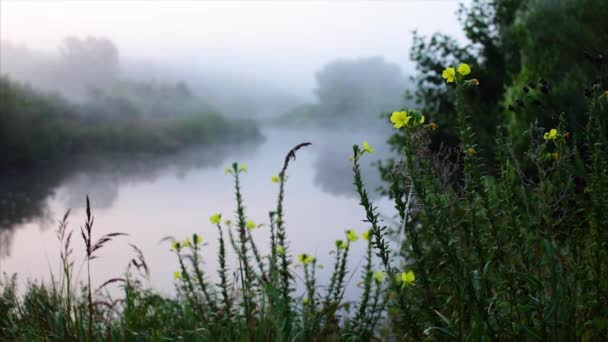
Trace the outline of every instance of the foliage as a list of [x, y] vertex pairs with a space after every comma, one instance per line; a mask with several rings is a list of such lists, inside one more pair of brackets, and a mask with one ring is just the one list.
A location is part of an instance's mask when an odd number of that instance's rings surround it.
[[[193, 99], [189, 101], [181, 101], [180, 111], [172, 110], [170, 116], [159, 114], [169, 108], [152, 103], [145, 105], [137, 102], [133, 97], [101, 95], [91, 102], [80, 104], [73, 104], [57, 95], [42, 94], [28, 87], [13, 82], [6, 78], [0, 78], [0, 169], [16, 166], [31, 166], [45, 161], [65, 158], [77, 154], [117, 152], [169, 152], [187, 145], [213, 143], [219, 141], [236, 141], [259, 137], [257, 127], [249, 120], [230, 121], [210, 110], [201, 103]], [[164, 99], [171, 105], [177, 102], [176, 95], [169, 94], [164, 97], [153, 96], [160, 101]], [[142, 113], [153, 106], [157, 112], [156, 117], [147, 117]]]
[[[510, 105], [517, 110], [510, 110], [505, 121], [510, 133], [514, 135], [525, 130], [528, 122], [538, 120], [540, 125], [547, 125], [562, 116], [572, 133], [584, 132], [585, 122], [583, 114], [587, 108], [588, 97], [591, 91], [590, 83], [595, 83], [605, 88], [608, 84], [608, 29], [604, 19], [608, 14], [608, 3], [600, 0], [565, 1], [559, 2], [543, 0], [537, 0], [532, 3], [527, 10], [520, 13], [511, 29], [514, 39], [520, 50], [521, 60], [521, 68], [513, 76], [513, 83], [506, 88], [504, 98], [505, 105], [508, 109]], [[547, 81], [547, 87], [533, 85], [541, 79]], [[523, 150], [523, 141], [515, 141], [519, 150]], [[578, 141], [578, 148], [582, 147], [583, 141]]]
[[193, 95], [188, 85], [181, 81], [176, 84], [169, 84], [157, 82], [141, 82], [124, 80], [114, 82], [108, 90], [95, 89], [90, 92], [90, 98], [84, 106], [90, 116], [127, 121], [140, 118], [152, 118], [156, 119], [181, 117], [197, 113], [205, 113], [214, 114], [215, 110], [210, 105]]
[[307, 104], [297, 107], [278, 119], [279, 123], [290, 125], [311, 124], [328, 124], [332, 126], [343, 126], [346, 122], [350, 124], [363, 122], [367, 125], [379, 125], [374, 113], [384, 112], [401, 105], [403, 101], [402, 94], [406, 88], [406, 83], [398, 65], [386, 62], [382, 58], [373, 57], [353, 60], [336, 60], [324, 66], [316, 75], [316, 87], [317, 104]]
[[[606, 72], [606, 54], [608, 50], [608, 28], [603, 22], [608, 13], [608, 4], [601, 0], [567, 1], [535, 0], [474, 0], [467, 6], [461, 5], [458, 15], [468, 42], [462, 46], [447, 34], [436, 33], [429, 38], [414, 33], [410, 57], [416, 64], [419, 75], [415, 80], [417, 85], [414, 93], [409, 95], [430, 118], [442, 123], [437, 133], [432, 139], [434, 149], [438, 149], [440, 142], [455, 147], [459, 143], [455, 132], [457, 127], [454, 88], [444, 86], [441, 76], [444, 66], [460, 62], [470, 63], [482, 87], [470, 97], [467, 106], [475, 117], [471, 123], [477, 133], [479, 141], [485, 148], [481, 153], [487, 162], [493, 163], [494, 141], [497, 125], [506, 127], [519, 153], [523, 151], [527, 139], [521, 134], [532, 120], [538, 120], [542, 126], [555, 121], [562, 113], [572, 132], [577, 132], [584, 126], [579, 123], [586, 107], [582, 94], [587, 81]], [[397, 151], [403, 147], [403, 135], [397, 134], [389, 141]], [[542, 79], [549, 85], [542, 89], [538, 83]]]
[[[453, 338], [461, 340], [604, 340], [607, 335], [607, 263], [608, 237], [602, 228], [608, 224], [604, 213], [607, 203], [608, 158], [604, 126], [608, 106], [605, 90], [595, 83], [589, 101], [584, 134], [576, 137], [562, 121], [556, 121], [550, 132], [533, 123], [528, 129], [525, 155], [515, 153], [513, 142], [504, 129], [499, 128], [494, 156], [498, 169], [496, 178], [488, 175], [496, 173], [484, 164], [478, 152], [486, 146], [479, 145], [465, 106], [466, 90], [472, 82], [457, 74], [455, 88], [459, 143], [457, 148], [446, 148], [434, 153], [430, 148], [431, 125], [410, 125], [405, 128], [404, 160], [396, 165], [391, 191], [403, 221], [399, 231], [406, 235], [401, 252], [416, 273], [420, 285], [402, 293], [408, 305], [405, 311], [395, 311], [395, 319], [404, 323], [394, 325], [404, 335], [417, 340], [429, 334], [439, 339]], [[572, 141], [583, 141], [587, 149], [580, 151]], [[521, 170], [523, 164], [534, 165], [534, 170]], [[407, 324], [413, 316], [416, 324]], [[407, 202], [400, 200], [407, 193]]]

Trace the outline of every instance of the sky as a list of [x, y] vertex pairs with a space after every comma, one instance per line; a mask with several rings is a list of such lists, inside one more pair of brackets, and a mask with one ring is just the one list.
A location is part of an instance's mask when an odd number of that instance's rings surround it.
[[314, 87], [314, 73], [333, 59], [383, 56], [387, 61], [399, 64], [407, 74], [414, 68], [409, 59], [411, 33], [414, 28], [425, 35], [438, 31], [449, 33], [457, 39], [465, 41], [455, 14], [460, 1], [447, 0], [389, 1], [225, 1], [118, 1], [112, 0], [98, 1], [80, 0], [66, 1], [52, 0], [46, 1], [0, 0], [0, 38], [25, 45], [31, 48], [54, 52], [63, 38], [72, 35], [83, 37], [88, 35], [108, 37], [118, 46], [122, 59], [144, 60], [190, 68], [212, 69], [221, 72], [240, 74], [263, 82], [290, 88], [298, 92], [311, 92]]

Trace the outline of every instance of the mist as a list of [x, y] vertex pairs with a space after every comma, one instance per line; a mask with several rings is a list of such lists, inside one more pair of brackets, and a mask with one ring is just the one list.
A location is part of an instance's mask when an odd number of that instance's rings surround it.
[[[420, 1], [371, 3], [361, 2], [291, 2], [287, 3], [265, 2], [201, 2], [181, 1], [177, 3], [157, 1], [109, 3], [102, 1], [73, 2], [69, 1], [39, 2], [3, 1], [1, 5], [0, 37], [3, 42], [1, 72], [51, 91], [55, 87], [67, 96], [82, 99], [86, 92], [79, 81], [94, 82], [94, 86], [107, 85], [117, 78], [174, 83], [182, 81], [192, 87], [194, 93], [225, 114], [267, 116], [277, 115], [298, 105], [315, 100], [316, 74], [326, 65], [338, 59], [354, 59], [380, 57], [399, 66], [406, 77], [414, 72], [408, 58], [412, 29], [426, 35], [436, 31], [459, 31], [454, 13], [457, 8], [457, 1]], [[69, 37], [85, 42], [90, 39], [97, 39], [99, 52], [106, 46], [105, 56], [99, 53], [94, 54], [104, 65], [93, 70], [75, 67], [75, 61], [65, 64], [66, 47]]]
[[608, 341], [608, 233], [608, 120], [608, 0], [144, 0], [0, 0], [0, 340], [91, 341], [130, 340], [275, 341], [561, 340], [565, 337]]
[[[385, 187], [375, 162], [396, 156], [386, 142], [392, 128], [385, 114], [414, 104], [406, 100], [406, 91], [413, 89], [414, 66], [409, 59], [413, 29], [426, 36], [438, 31], [452, 31], [456, 39], [465, 40], [455, 15], [457, 1], [356, 2], [329, 2], [85, 1], [1, 1], [0, 8], [0, 145], [3, 149], [0, 159], [0, 269], [9, 273], [28, 266], [23, 278], [48, 276], [48, 265], [36, 261], [43, 257], [55, 261], [55, 221], [71, 208], [76, 222], [82, 222], [86, 195], [90, 196], [100, 233], [118, 229], [129, 234], [128, 240], [109, 251], [93, 280], [99, 283], [117, 274], [115, 266], [130, 258], [126, 243], [136, 243], [149, 257], [157, 289], [172, 293], [171, 274], [177, 265], [165, 259], [167, 247], [158, 242], [168, 234], [187, 235], [198, 229], [208, 241], [215, 241], [217, 232], [201, 227], [201, 218], [216, 212], [233, 213], [232, 179], [224, 170], [235, 162], [248, 164], [249, 170], [243, 178], [244, 196], [252, 219], [262, 223], [276, 203], [276, 186], [270, 178], [277, 175], [289, 149], [299, 143], [311, 141], [289, 168], [286, 205], [295, 249], [302, 250], [316, 243], [315, 236], [323, 236], [330, 240], [343, 238], [345, 228], [361, 228], [363, 218], [352, 183], [352, 145], [370, 142], [375, 152], [360, 163], [369, 194], [389, 221], [396, 213], [376, 189]], [[319, 261], [331, 262], [323, 247], [318, 247]], [[353, 249], [358, 258], [364, 251]]]

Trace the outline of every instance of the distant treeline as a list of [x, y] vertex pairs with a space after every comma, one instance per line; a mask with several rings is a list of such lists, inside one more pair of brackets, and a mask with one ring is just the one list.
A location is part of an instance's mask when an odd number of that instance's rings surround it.
[[[107, 92], [124, 91], [125, 86], [133, 90], [133, 94], [146, 94], [150, 88], [163, 92], [180, 91], [186, 89], [206, 102], [222, 113], [228, 116], [243, 116], [238, 113], [246, 113], [247, 117], [266, 117], [282, 113], [302, 102], [290, 87], [274, 86], [259, 79], [220, 69], [217, 65], [201, 64], [195, 59], [186, 64], [172, 64], [166, 60], [156, 61], [151, 55], [150, 59], [134, 60], [122, 55], [117, 45], [109, 38], [97, 36], [69, 36], [58, 42], [57, 50], [45, 51], [16, 42], [0, 39], [0, 60], [2, 60], [2, 75], [27, 83], [40, 90], [58, 92], [70, 100], [85, 101], [101, 91]], [[145, 106], [156, 107], [158, 101], [150, 101], [147, 97]]]
[[0, 77], [0, 169], [18, 166], [32, 166], [42, 161], [54, 160], [73, 155], [90, 153], [139, 152], [171, 152], [188, 145], [239, 141], [260, 136], [257, 126], [250, 120], [228, 120], [192, 95], [185, 84], [179, 84], [174, 87], [162, 85], [130, 83], [124, 82], [116, 85], [109, 91], [94, 91], [86, 102], [78, 103], [70, 102], [60, 95], [43, 93], [5, 77]]
[[356, 59], [341, 59], [330, 62], [316, 73], [315, 103], [302, 104], [294, 108], [275, 120], [277, 124], [296, 126], [309, 125], [313, 124], [333, 127], [346, 127], [356, 125], [363, 125], [368, 128], [372, 125], [374, 127], [384, 127], [386, 123], [379, 120], [379, 114], [403, 106], [406, 102], [405, 94], [408, 82], [397, 64], [387, 62], [381, 57], [371, 57]]

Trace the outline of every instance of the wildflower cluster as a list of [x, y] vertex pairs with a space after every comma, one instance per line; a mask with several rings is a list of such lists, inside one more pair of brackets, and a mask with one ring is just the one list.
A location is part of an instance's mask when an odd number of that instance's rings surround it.
[[421, 125], [425, 122], [425, 117], [422, 113], [418, 111], [413, 110], [408, 112], [406, 111], [396, 111], [391, 114], [390, 120], [393, 124], [394, 128], [410, 127], [411, 128]]
[[544, 140], [548, 141], [552, 141], [558, 143], [568, 138], [570, 134], [567, 132], [563, 133], [558, 131], [559, 130], [555, 128], [551, 128], [549, 132], [545, 132], [543, 136]]
[[[464, 63], [458, 65], [457, 70], [453, 67], [447, 67], [443, 70], [442, 74], [442, 78], [444, 78], [447, 83], [453, 83], [460, 79], [462, 76], [466, 76], [471, 73], [471, 69], [469, 65]], [[478, 80], [474, 79], [473, 83], [476, 85], [480, 84]]]
[[560, 159], [560, 152], [562, 149], [562, 143], [569, 137], [570, 133], [568, 132], [560, 132], [557, 128], [553, 128], [543, 134], [543, 138], [549, 145], [545, 146], [547, 151], [545, 154], [545, 160], [551, 160], [556, 161]]
[[[599, 245], [608, 247], [608, 236], [599, 233], [598, 226], [608, 224], [608, 220], [599, 208], [608, 208], [606, 142], [600, 113], [606, 114], [607, 107], [595, 96], [587, 96], [589, 105], [584, 148], [580, 151], [569, 146], [570, 133], [565, 130], [567, 123], [561, 117], [558, 126], [545, 131], [534, 123], [527, 131], [528, 140], [525, 153], [516, 153], [512, 138], [499, 126], [497, 139], [496, 166], [487, 167], [482, 159], [476, 133], [470, 123], [471, 117], [482, 113], [467, 114], [467, 87], [480, 85], [477, 79], [466, 79], [473, 72], [467, 64], [446, 67], [442, 75], [446, 82], [455, 85], [457, 124], [460, 142], [458, 151], [431, 151], [426, 140], [420, 137], [424, 132], [410, 130], [404, 137], [403, 160], [395, 167], [391, 192], [401, 220], [397, 234], [403, 233], [403, 268], [388, 266], [386, 270], [395, 301], [389, 301], [400, 331], [394, 334], [414, 340], [429, 339], [559, 339], [569, 335], [575, 339], [584, 330], [598, 338], [603, 332], [580, 329], [568, 323], [579, 320], [590, 322], [596, 314], [580, 306], [582, 292], [600, 293], [584, 278], [589, 277], [608, 285], [608, 277], [592, 269], [608, 258]], [[533, 86], [547, 94], [548, 82], [542, 81], [523, 88], [528, 93]], [[587, 296], [581, 300], [594, 308], [607, 303]], [[605, 242], [593, 242], [602, 236]], [[595, 251], [581, 254], [587, 248]]]
[[413, 284], [415, 280], [415, 276], [413, 271], [405, 271], [407, 272], [403, 272], [398, 275], [398, 283], [399, 281], [402, 285], [402, 288], [408, 285], [409, 285]]

